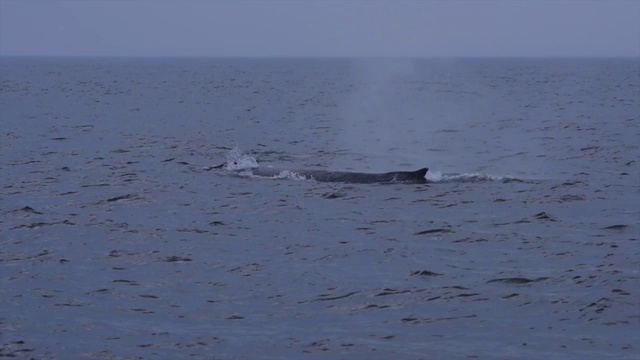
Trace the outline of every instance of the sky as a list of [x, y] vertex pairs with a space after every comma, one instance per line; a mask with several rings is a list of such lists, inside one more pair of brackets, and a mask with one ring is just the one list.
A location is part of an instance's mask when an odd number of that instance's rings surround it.
[[150, 56], [319, 57], [414, 57], [539, 56], [543, 57], [602, 56], [640, 56], [640, 0], [588, 0], [418, 1], [297, 1], [111, 0], [60, 1], [48, 0], [0, 0], [0, 55], [75, 56]]

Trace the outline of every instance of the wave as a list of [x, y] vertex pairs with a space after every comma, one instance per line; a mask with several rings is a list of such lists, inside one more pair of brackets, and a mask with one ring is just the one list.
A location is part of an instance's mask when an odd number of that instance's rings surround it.
[[524, 181], [510, 176], [493, 175], [481, 173], [443, 173], [439, 171], [431, 171], [427, 172], [426, 178], [428, 182], [436, 183], [445, 182], [487, 182], [491, 181], [512, 182], [522, 182]]

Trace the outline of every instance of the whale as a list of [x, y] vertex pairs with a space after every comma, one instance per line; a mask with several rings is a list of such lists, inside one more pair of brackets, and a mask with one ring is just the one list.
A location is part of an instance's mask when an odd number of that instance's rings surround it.
[[[373, 184], [378, 183], [382, 184], [393, 183], [418, 184], [423, 184], [427, 182], [426, 177], [429, 168], [423, 168], [413, 171], [396, 171], [381, 173], [373, 173], [306, 169], [285, 169], [260, 166], [241, 170], [250, 173], [255, 176], [264, 177], [277, 177], [283, 174], [290, 174], [319, 182], [345, 183], [356, 184]], [[227, 169], [226, 163], [212, 167], [209, 169]]]

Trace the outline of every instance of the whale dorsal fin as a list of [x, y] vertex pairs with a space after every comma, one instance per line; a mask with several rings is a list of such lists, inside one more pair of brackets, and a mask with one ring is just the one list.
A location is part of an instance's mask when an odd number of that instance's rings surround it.
[[428, 168], [422, 168], [418, 170], [413, 173], [417, 176], [415, 177], [421, 178], [425, 177], [427, 172], [428, 172]]

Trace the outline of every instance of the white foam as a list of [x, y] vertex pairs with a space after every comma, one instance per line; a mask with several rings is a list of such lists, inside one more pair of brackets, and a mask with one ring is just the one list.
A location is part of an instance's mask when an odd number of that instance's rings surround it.
[[455, 173], [449, 174], [444, 174], [439, 171], [429, 171], [426, 176], [426, 179], [430, 182], [470, 182], [493, 181], [501, 181], [507, 179], [512, 179], [509, 177], [479, 173], [465, 173], [459, 174]]
[[283, 170], [277, 175], [273, 177], [277, 179], [282, 179], [295, 180], [300, 181], [309, 180], [308, 178], [304, 176], [294, 172], [287, 170]]
[[442, 180], [443, 176], [441, 172], [439, 171], [433, 171], [429, 170], [425, 176], [426, 180], [430, 182], [438, 182]]
[[227, 156], [227, 161], [225, 165], [225, 170], [235, 171], [239, 171], [246, 170], [258, 167], [258, 163], [255, 158], [241, 153], [238, 148], [233, 148]]

